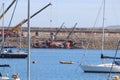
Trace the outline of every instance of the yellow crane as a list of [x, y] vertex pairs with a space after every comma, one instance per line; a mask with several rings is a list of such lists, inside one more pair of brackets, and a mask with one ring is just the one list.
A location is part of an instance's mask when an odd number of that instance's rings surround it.
[[[12, 32], [17, 33], [15, 34], [19, 34], [20, 27], [29, 20], [27, 19], [25, 19], [18, 24], [12, 28]], [[50, 3], [48, 4], [44, 7], [35, 13], [31, 16], [30, 15], [30, 20], [32, 18], [39, 13], [45, 9], [52, 4]]]
[[10, 8], [15, 2], [17, 0], [13, 0], [13, 1], [7, 8], [0, 16], [0, 21], [2, 18]]

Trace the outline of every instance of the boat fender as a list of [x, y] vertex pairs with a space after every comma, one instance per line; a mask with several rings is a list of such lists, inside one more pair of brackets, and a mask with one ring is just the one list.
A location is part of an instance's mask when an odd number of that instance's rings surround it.
[[36, 64], [36, 60], [35, 60], [31, 63]]
[[117, 74], [115, 77], [115, 80], [119, 80], [119, 76]]

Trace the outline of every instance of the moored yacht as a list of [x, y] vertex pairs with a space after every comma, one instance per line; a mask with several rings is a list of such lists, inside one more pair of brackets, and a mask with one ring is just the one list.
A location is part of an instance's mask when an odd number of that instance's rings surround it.
[[[89, 65], [80, 65], [80, 66], [84, 72], [91, 72], [91, 73], [109, 73], [110, 71], [111, 73], [120, 73], [120, 65], [118, 61], [115, 61], [113, 64], [112, 63], [107, 63], [106, 64], [104, 63], [104, 64], [92, 65], [92, 64], [89, 64]], [[112, 66], [113, 66], [113, 67]], [[111, 68], [112, 67], [112, 68]]]

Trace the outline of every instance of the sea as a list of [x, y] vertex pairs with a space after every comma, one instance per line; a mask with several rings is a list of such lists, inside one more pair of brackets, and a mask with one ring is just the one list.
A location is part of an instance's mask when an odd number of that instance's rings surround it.
[[[82, 69], [80, 68], [80, 64], [100, 64], [102, 60], [101, 60], [100, 56], [101, 52], [101, 50], [96, 50], [90, 49], [86, 50], [82, 49], [31, 49], [30, 52], [30, 79], [33, 80], [107, 80], [108, 78], [109, 73], [84, 73]], [[12, 76], [13, 73], [15, 73], [19, 74], [21, 80], [27, 80], [27, 72], [28, 68], [27, 67], [28, 61], [27, 57], [26, 59], [0, 59], [0, 64], [8, 64], [11, 66], [8, 68], [0, 68], [0, 72], [3, 73], [4, 73], [4, 75]], [[104, 53], [106, 55], [114, 56], [116, 52], [117, 54], [118, 52], [117, 56], [120, 56], [120, 51], [118, 50], [104, 50], [103, 54]], [[60, 61], [72, 61], [75, 63], [73, 64], [61, 64]], [[111, 62], [114, 60], [106, 59], [108, 60], [104, 60], [104, 62]], [[120, 75], [116, 73], [112, 74], [110, 75]], [[34, 62], [36, 63], [33, 63]]]

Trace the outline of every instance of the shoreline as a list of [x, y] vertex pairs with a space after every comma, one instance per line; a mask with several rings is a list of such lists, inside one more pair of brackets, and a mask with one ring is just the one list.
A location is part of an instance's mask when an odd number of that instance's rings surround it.
[[[46, 41], [51, 41], [49, 45], [52, 46], [51, 48], [65, 48], [67, 47], [62, 47], [65, 42], [69, 41], [69, 42], [71, 41], [72, 42], [72, 46], [69, 48], [84, 49], [87, 45], [88, 42], [89, 44], [88, 49], [101, 49], [101, 43], [102, 29], [100, 28], [96, 28], [93, 30], [89, 28], [75, 28], [73, 32], [71, 32], [72, 30], [72, 28], [67, 28], [67, 31], [64, 30], [64, 28], [62, 29], [58, 32], [58, 29], [60, 28], [36, 28], [32, 27], [31, 30], [31, 48], [50, 48], [48, 45], [48, 42], [46, 47]], [[116, 49], [118, 42], [120, 38], [120, 29], [105, 29], [105, 41], [104, 48], [107, 49]], [[15, 46], [19, 47], [20, 43], [20, 37], [18, 36], [14, 36], [10, 35], [7, 39], [5, 46], [6, 45], [11, 46]], [[28, 45], [26, 43], [27, 41], [27, 28], [23, 28], [22, 31], [23, 31], [22, 34], [22, 48], [24, 48]], [[72, 33], [70, 35], [69, 38], [67, 38], [70, 32]], [[55, 38], [56, 39], [52, 39], [51, 36], [54, 36]], [[32, 45], [36, 45], [37, 43], [37, 46], [36, 47]], [[3, 40], [1, 39], [0, 39], [1, 41]], [[74, 42], [74, 47], [73, 45]], [[4, 28], [6, 29], [8, 28]], [[8, 30], [4, 30], [6, 31]], [[56, 34], [57, 32], [57, 36]]]

